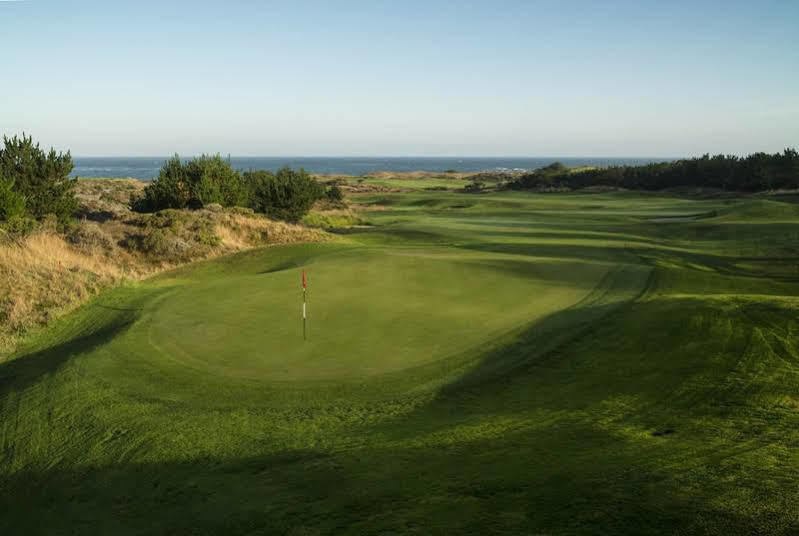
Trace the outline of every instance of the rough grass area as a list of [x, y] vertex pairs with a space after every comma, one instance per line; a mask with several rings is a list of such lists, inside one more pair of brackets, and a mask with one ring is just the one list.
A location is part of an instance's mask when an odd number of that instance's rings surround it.
[[[33, 337], [0, 366], [0, 533], [4, 534], [425, 534], [630, 534], [793, 535], [799, 533], [799, 274], [796, 269], [799, 219], [790, 203], [729, 199], [686, 199], [630, 192], [565, 194], [493, 193], [482, 195], [417, 191], [360, 197], [368, 225], [347, 230], [348, 240], [259, 248], [185, 266], [103, 292]], [[132, 230], [168, 232], [178, 240], [219, 212], [186, 221], [168, 212]], [[300, 271], [308, 275], [308, 338], [302, 337]]]
[[308, 226], [326, 229], [349, 228], [355, 226], [364, 224], [365, 220], [354, 210], [346, 206], [343, 208], [337, 208], [321, 209], [315, 208], [303, 217], [302, 223]]
[[78, 181], [77, 196], [80, 202], [79, 218], [74, 225], [62, 232], [44, 228], [21, 239], [0, 236], [0, 354], [7, 352], [30, 330], [40, 327], [79, 304], [102, 289], [126, 280], [134, 280], [193, 261], [211, 258], [250, 248], [268, 245], [327, 240], [328, 236], [317, 230], [270, 220], [245, 209], [214, 206], [198, 211], [165, 210], [154, 214], [135, 214], [127, 207], [130, 196], [141, 189], [141, 182], [127, 179], [95, 179]]
[[[362, 176], [349, 176], [335, 175], [319, 177], [321, 181], [330, 184], [334, 183], [339, 185], [344, 191], [350, 194], [393, 193], [421, 191], [439, 191], [454, 190], [462, 188], [468, 183], [472, 173], [446, 173], [418, 171], [414, 172], [377, 172]], [[493, 177], [496, 174], [487, 173]]]

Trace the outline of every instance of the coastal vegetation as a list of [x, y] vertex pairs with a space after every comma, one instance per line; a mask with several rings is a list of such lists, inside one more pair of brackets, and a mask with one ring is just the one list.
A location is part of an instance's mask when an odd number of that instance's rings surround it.
[[[129, 203], [133, 210], [143, 213], [151, 213], [166, 209], [199, 209], [210, 205], [250, 208], [273, 219], [297, 222], [309, 211], [314, 202], [325, 197], [341, 201], [342, 191], [333, 185], [327, 190], [304, 170], [295, 170], [285, 167], [274, 173], [259, 170], [240, 173], [218, 154], [213, 156], [203, 155], [184, 162], [176, 155], [165, 162], [156, 178], [134, 194]], [[79, 209], [75, 195], [76, 179], [69, 176], [73, 168], [70, 152], [44, 151], [31, 137], [24, 135], [4, 138], [0, 156], [0, 225], [6, 232], [16, 230], [30, 231], [49, 216], [62, 225], [69, 224]]]
[[[203, 156], [184, 162], [177, 156], [165, 161], [158, 178], [147, 184], [133, 180], [79, 180], [68, 177], [73, 167], [70, 152], [44, 151], [30, 136], [4, 137], [0, 156], [0, 353], [7, 352], [29, 333], [38, 330], [106, 288], [142, 278], [190, 262], [264, 245], [328, 240], [323, 231], [280, 221], [299, 222], [308, 212], [315, 201], [325, 196], [324, 188], [304, 171], [285, 168], [274, 174], [266, 172], [240, 173], [219, 156]], [[342, 225], [346, 206], [334, 216], [322, 210], [310, 218], [315, 228]]]
[[558, 163], [522, 175], [509, 182], [506, 187], [513, 189], [568, 188], [575, 189], [596, 186], [612, 187], [636, 190], [659, 190], [684, 187], [717, 189], [726, 191], [751, 192], [786, 189], [791, 190], [799, 188], [799, 152], [790, 148], [775, 154], [755, 153], [742, 158], [734, 155], [705, 155], [701, 157], [637, 166], [615, 166], [599, 168], [569, 169]]
[[24, 220], [40, 221], [50, 215], [62, 223], [70, 219], [77, 207], [73, 191], [76, 180], [68, 178], [73, 166], [70, 152], [60, 153], [52, 149], [47, 153], [29, 136], [3, 136], [3, 146], [0, 150], [0, 223], [10, 223], [17, 227], [31, 227], [31, 223]]
[[324, 197], [325, 193], [324, 189], [316, 180], [303, 170], [293, 170], [287, 167], [283, 167], [275, 173], [261, 170], [246, 172], [241, 176], [249, 194], [249, 206], [256, 211], [274, 218], [294, 222], [299, 221], [310, 209], [313, 204]]
[[325, 192], [321, 185], [304, 170], [293, 170], [287, 167], [282, 168], [275, 173], [263, 170], [240, 172], [232, 168], [230, 163], [218, 155], [212, 156], [205, 155], [183, 162], [177, 154], [166, 162], [155, 179], [149, 183], [140, 196], [133, 201], [133, 209], [142, 212], [152, 212], [165, 209], [198, 209], [210, 204], [218, 204], [224, 207], [238, 206], [251, 208], [272, 218], [295, 222], [300, 220], [308, 211], [315, 201], [323, 197]]
[[157, 177], [152, 180], [143, 191], [141, 196], [133, 201], [133, 209], [142, 212], [152, 212], [165, 209], [201, 208], [206, 205], [214, 203], [225, 207], [246, 205], [247, 193], [239, 175], [220, 155], [210, 156], [204, 155], [184, 163], [177, 154], [164, 163]]

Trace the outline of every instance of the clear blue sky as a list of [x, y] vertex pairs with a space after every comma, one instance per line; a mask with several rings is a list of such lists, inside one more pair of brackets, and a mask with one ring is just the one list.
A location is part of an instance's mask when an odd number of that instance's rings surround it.
[[712, 152], [743, 153], [799, 146], [799, 1], [483, 1], [212, 1], [0, 0], [0, 132], [28, 132], [48, 146], [72, 150], [73, 155], [153, 155], [216, 152], [244, 155], [682, 156]]

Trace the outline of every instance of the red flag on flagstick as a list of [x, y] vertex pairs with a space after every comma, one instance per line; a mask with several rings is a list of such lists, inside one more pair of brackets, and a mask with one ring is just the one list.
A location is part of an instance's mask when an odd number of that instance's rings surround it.
[[305, 270], [302, 270], [302, 284], [304, 290], [306, 287], [306, 277]]

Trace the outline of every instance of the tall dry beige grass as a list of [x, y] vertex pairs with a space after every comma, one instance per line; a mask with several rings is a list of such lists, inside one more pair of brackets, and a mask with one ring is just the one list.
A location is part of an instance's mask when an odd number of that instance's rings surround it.
[[49, 232], [42, 232], [31, 235], [21, 241], [0, 245], [0, 351], [11, 349], [18, 338], [33, 326], [45, 324], [56, 316], [69, 310], [103, 288], [123, 279], [124, 273], [119, 267], [102, 255], [78, 251], [66, 242], [63, 237]]
[[224, 213], [218, 215], [215, 228], [215, 232], [220, 239], [222, 248], [232, 251], [249, 248], [265, 244], [283, 244], [300, 242], [321, 241], [329, 239], [329, 235], [316, 229], [311, 229], [301, 225], [297, 225], [271, 220], [260, 216], [235, 213]]

